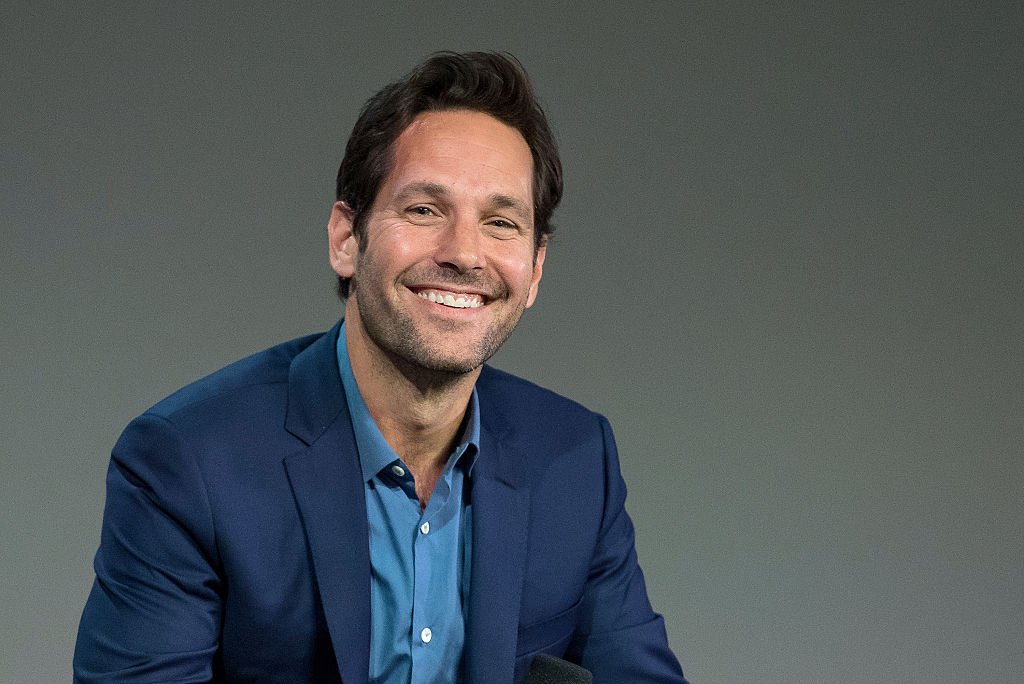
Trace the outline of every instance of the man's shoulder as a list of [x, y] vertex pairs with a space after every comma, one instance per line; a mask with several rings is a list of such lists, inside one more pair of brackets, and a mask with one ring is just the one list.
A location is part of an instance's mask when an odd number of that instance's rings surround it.
[[146, 413], [170, 419], [186, 414], [207, 412], [219, 404], [228, 404], [238, 401], [249, 403], [261, 395], [274, 394], [283, 394], [288, 381], [292, 360], [327, 333], [315, 333], [281, 343], [236, 361], [184, 386], [153, 405]]
[[[486, 366], [477, 383], [481, 418], [481, 431], [496, 440], [491, 443], [499, 447], [501, 459], [492, 466], [504, 473], [510, 483], [528, 481], [536, 493], [545, 492], [546, 505], [560, 505], [552, 502], [567, 497], [585, 496], [587, 491], [606, 476], [610, 468], [617, 468], [613, 437], [606, 418], [577, 402], [529, 381]], [[590, 503], [599, 506], [599, 498], [591, 497]], [[575, 510], [579, 520], [585, 517], [580, 510]]]
[[488, 365], [484, 367], [477, 385], [484, 416], [487, 408], [497, 408], [503, 413], [514, 416], [517, 422], [524, 422], [540, 425], [556, 420], [560, 423], [580, 421], [593, 425], [603, 417], [574, 400], [543, 387], [533, 382]]

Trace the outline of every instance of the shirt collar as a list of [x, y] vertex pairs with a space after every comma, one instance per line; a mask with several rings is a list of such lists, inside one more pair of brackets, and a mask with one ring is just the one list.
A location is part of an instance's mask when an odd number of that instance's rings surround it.
[[[358, 449], [363, 479], [368, 481], [400, 458], [386, 441], [369, 412], [359, 390], [351, 367], [347, 350], [345, 326], [343, 322], [339, 330], [336, 348], [339, 371]], [[471, 471], [479, 450], [480, 432], [480, 415], [477, 391], [474, 386], [470, 399], [458, 443], [445, 468], [445, 473], [452, 469], [460, 461], [468, 475]]]

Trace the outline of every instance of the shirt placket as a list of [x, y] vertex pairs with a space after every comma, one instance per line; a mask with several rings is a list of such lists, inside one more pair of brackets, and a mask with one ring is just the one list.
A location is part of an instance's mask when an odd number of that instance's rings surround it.
[[438, 481], [425, 509], [417, 521], [413, 546], [414, 579], [412, 628], [412, 684], [428, 684], [434, 681], [438, 664], [434, 654], [445, 649], [436, 639], [443, 631], [438, 628], [438, 621], [443, 618], [432, 610], [431, 589], [437, 590], [436, 583], [444, 580], [442, 568], [435, 568], [435, 563], [444, 559], [437, 559], [436, 538], [443, 520], [441, 513], [448, 502], [450, 491], [450, 472], [446, 472]]

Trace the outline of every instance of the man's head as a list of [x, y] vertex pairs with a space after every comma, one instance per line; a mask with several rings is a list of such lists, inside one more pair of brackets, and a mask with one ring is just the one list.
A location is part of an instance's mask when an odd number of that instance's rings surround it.
[[530, 150], [521, 133], [489, 114], [461, 109], [420, 113], [393, 144], [392, 166], [366, 215], [362, 240], [354, 235], [354, 214], [345, 202], [335, 202], [328, 225], [330, 264], [340, 277], [351, 279], [345, 309], [346, 331], [350, 353], [364, 351], [376, 359], [378, 369], [395, 368], [415, 382], [430, 385], [476, 372], [501, 346], [536, 297], [548, 245], [536, 246], [533, 203], [533, 162]]
[[[532, 159], [533, 237], [535, 250], [545, 243], [553, 228], [550, 219], [562, 196], [562, 170], [555, 140], [523, 67], [514, 57], [488, 52], [453, 53], [444, 52], [433, 55], [400, 80], [385, 87], [366, 103], [353, 129], [337, 176], [337, 200], [345, 203], [353, 213], [353, 232], [361, 248], [365, 245], [366, 221], [381, 186], [393, 168], [395, 141], [419, 115], [428, 112], [467, 110], [488, 114], [519, 132], [529, 148]], [[348, 278], [338, 277], [338, 296], [347, 297], [349, 288]]]

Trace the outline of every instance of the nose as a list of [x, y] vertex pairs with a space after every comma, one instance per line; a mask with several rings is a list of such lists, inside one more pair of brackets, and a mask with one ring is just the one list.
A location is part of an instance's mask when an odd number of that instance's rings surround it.
[[483, 244], [483, 237], [479, 225], [474, 221], [467, 218], [454, 217], [445, 227], [439, 236], [435, 254], [435, 261], [440, 265], [446, 265], [455, 269], [460, 272], [467, 272], [484, 267], [485, 263]]

